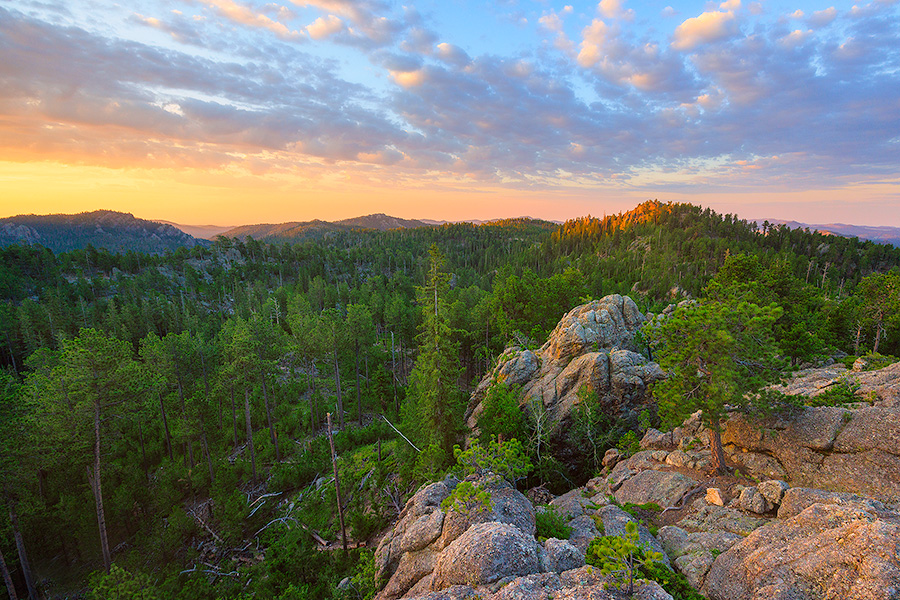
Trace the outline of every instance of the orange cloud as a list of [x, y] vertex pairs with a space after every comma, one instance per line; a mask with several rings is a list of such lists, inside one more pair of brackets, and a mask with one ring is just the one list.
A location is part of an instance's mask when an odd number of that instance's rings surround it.
[[325, 17], [319, 17], [312, 23], [305, 28], [310, 37], [317, 40], [326, 38], [342, 30], [344, 26], [343, 22], [337, 17], [333, 15], [328, 15]]
[[282, 23], [276, 21], [265, 15], [253, 12], [249, 7], [239, 4], [231, 0], [203, 0], [203, 3], [213, 9], [221, 15], [234, 22], [244, 25], [266, 29], [283, 38], [299, 38], [299, 33], [291, 30]]
[[679, 50], [690, 50], [702, 44], [724, 39], [732, 35], [735, 16], [732, 11], [722, 12], [705, 12], [698, 16], [686, 20], [674, 31], [672, 47]]

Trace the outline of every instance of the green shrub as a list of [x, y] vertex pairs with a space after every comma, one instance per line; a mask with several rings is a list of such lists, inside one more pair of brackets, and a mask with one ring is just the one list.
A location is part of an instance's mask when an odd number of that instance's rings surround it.
[[441, 502], [441, 508], [446, 512], [452, 510], [467, 515], [474, 513], [492, 511], [493, 507], [490, 493], [480, 484], [477, 485], [469, 481], [463, 481], [456, 485], [456, 486], [451, 494]]
[[88, 596], [89, 600], [156, 600], [160, 598], [156, 589], [152, 584], [149, 576], [141, 573], [132, 573], [113, 564], [108, 574], [100, 572], [94, 574], [91, 579], [91, 590]]
[[630, 457], [631, 456], [640, 450], [640, 439], [637, 433], [632, 430], [627, 430], [619, 439], [615, 447], [626, 457]]
[[374, 558], [374, 552], [364, 550], [360, 552], [359, 559], [356, 565], [354, 573], [351, 578], [350, 588], [339, 593], [338, 597], [342, 599], [353, 600], [369, 600], [374, 597], [378, 590], [382, 587], [384, 582], [377, 578], [378, 567]]
[[567, 516], [560, 513], [555, 505], [547, 505], [543, 509], [535, 513], [536, 523], [536, 538], [543, 539], [555, 538], [564, 540], [568, 539], [572, 532], [572, 528], [567, 523]]
[[520, 479], [524, 478], [533, 468], [532, 464], [521, 443], [516, 438], [501, 442], [493, 438], [485, 449], [478, 441], [473, 441], [468, 450], [463, 451], [458, 445], [454, 447], [454, 456], [464, 476], [475, 475], [481, 476], [487, 472], [491, 472], [505, 479], [513, 485]]
[[509, 388], [501, 383], [494, 383], [489, 387], [482, 404], [483, 410], [477, 421], [477, 426], [480, 430], [479, 441], [483, 444], [488, 444], [492, 438], [497, 437], [505, 440], [514, 439], [526, 439], [526, 426], [525, 416], [518, 403], [519, 388]]
[[603, 536], [592, 540], [586, 553], [586, 563], [598, 567], [604, 575], [612, 575], [619, 586], [628, 594], [633, 593], [633, 583], [641, 578], [655, 581], [676, 600], [706, 600], [688, 582], [685, 576], [670, 569], [662, 561], [662, 555], [655, 552], [649, 552], [638, 543], [637, 525], [631, 522], [626, 525], [626, 533], [625, 537], [615, 536]]
[[862, 357], [866, 363], [865, 370], [878, 370], [895, 363], [899, 360], [897, 357], [889, 355], [883, 355], [879, 353], [869, 352]]
[[637, 524], [629, 521], [626, 525], [626, 536], [605, 536], [594, 538], [590, 543], [586, 552], [586, 563], [600, 568], [602, 575], [612, 577], [614, 584], [630, 597], [634, 591], [634, 582], [642, 579], [643, 569], [649, 569], [653, 564], [662, 561], [662, 554], [648, 550], [639, 545], [639, 537]]
[[648, 578], [660, 584], [664, 590], [672, 596], [674, 600], [706, 600], [703, 596], [692, 587], [685, 576], [670, 569], [661, 563], [655, 563], [648, 568], [642, 569], [642, 573]]
[[819, 407], [820, 406], [841, 406], [861, 400], [856, 396], [856, 392], [860, 386], [859, 382], [853, 379], [842, 377], [822, 393], [816, 396], [804, 398], [804, 404], [807, 406]]

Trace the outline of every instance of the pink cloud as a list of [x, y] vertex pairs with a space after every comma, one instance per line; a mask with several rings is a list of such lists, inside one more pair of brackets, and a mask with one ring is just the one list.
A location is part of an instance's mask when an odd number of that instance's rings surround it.
[[676, 28], [673, 37], [672, 47], [679, 50], [690, 50], [702, 44], [723, 40], [732, 36], [735, 32], [735, 16], [732, 11], [722, 12], [705, 12], [696, 17], [689, 18]]

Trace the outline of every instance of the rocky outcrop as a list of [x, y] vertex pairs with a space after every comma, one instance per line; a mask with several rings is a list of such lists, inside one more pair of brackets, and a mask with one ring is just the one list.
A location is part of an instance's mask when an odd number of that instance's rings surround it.
[[[587, 566], [559, 573], [539, 573], [508, 580], [502, 580], [488, 588], [478, 588], [466, 585], [453, 586], [445, 590], [410, 597], [409, 600], [545, 600], [549, 598], [556, 600], [616, 600], [623, 597], [619, 590], [609, 587], [609, 580], [601, 576], [599, 569]], [[634, 600], [672, 600], [672, 596], [667, 593], [655, 582], [639, 582], [635, 587]]]
[[786, 393], [814, 397], [823, 393], [846, 378], [860, 385], [855, 394], [861, 399], [872, 399], [875, 407], [892, 408], [900, 407], [900, 363], [896, 363], [880, 369], [869, 371], [849, 371], [842, 365], [836, 364], [823, 368], [808, 369], [797, 372], [786, 385], [774, 388]]
[[525, 410], [541, 410], [547, 416], [560, 459], [567, 460], [576, 450], [569, 447], [565, 434], [574, 409], [580, 402], [579, 391], [584, 389], [596, 394], [602, 411], [616, 417], [649, 400], [647, 385], [665, 377], [659, 366], [635, 352], [634, 335], [643, 322], [644, 317], [630, 298], [617, 295], [612, 295], [575, 308], [564, 316], [541, 348], [535, 351], [515, 347], [507, 349], [499, 359], [496, 368], [482, 380], [470, 398], [466, 414], [467, 425], [474, 431], [482, 409], [482, 403], [491, 385], [520, 386], [522, 394], [519, 405]]
[[721, 530], [689, 532], [679, 526], [663, 526], [658, 533], [659, 541], [664, 550], [673, 562], [676, 570], [683, 574], [694, 588], [699, 589], [703, 586], [707, 574], [717, 555], [726, 551], [743, 539], [740, 535]]
[[568, 541], [555, 538], [549, 538], [544, 543], [543, 552], [540, 557], [541, 563], [541, 571], [559, 573], [584, 566], [585, 562], [585, 554]]
[[444, 549], [436, 563], [431, 588], [437, 591], [457, 584], [480, 585], [492, 583], [505, 577], [526, 575], [538, 572], [540, 567], [537, 544], [533, 535], [527, 535], [518, 528], [505, 523], [487, 522], [474, 525]]
[[[797, 412], [759, 419], [735, 412], [723, 425], [722, 440], [727, 459], [754, 478], [787, 482], [791, 485], [860, 494], [887, 502], [900, 502], [900, 420], [900, 405], [891, 400], [900, 390], [900, 363], [875, 371], [856, 374], [865, 384], [860, 389], [867, 389], [860, 402], [844, 407], [835, 406], [805, 407]], [[645, 434], [640, 446], [647, 450], [686, 448], [690, 446], [709, 447], [708, 432], [701, 426], [698, 412], [673, 431], [661, 432], [650, 428]], [[784, 390], [813, 396], [821, 393], [839, 379], [836, 373], [847, 373], [845, 368], [810, 369], [802, 377], [794, 379]], [[673, 464], [684, 458], [679, 456], [668, 459]], [[875, 399], [872, 405], [862, 402], [863, 398]]]
[[706, 591], [713, 600], [766, 600], [773, 599], [809, 600], [825, 598], [841, 598], [845, 600], [894, 600], [900, 596], [900, 518], [895, 514], [885, 516], [859, 506], [815, 503], [791, 518], [778, 520], [755, 531], [715, 560], [706, 579]]
[[754, 476], [784, 480], [792, 485], [863, 494], [888, 502], [900, 502], [900, 408], [866, 406], [861, 408], [807, 407], [795, 416], [770, 418], [760, 423], [743, 415], [734, 415], [726, 423], [722, 438], [728, 456]]
[[[455, 480], [449, 479], [426, 486], [417, 492], [405, 505], [393, 530], [382, 539], [374, 555], [379, 577], [389, 582], [379, 595], [380, 600], [391, 600], [401, 597], [412, 589], [427, 588], [435, 583], [430, 579], [440, 563], [444, 552], [477, 525], [488, 524], [508, 526], [519, 532], [522, 538], [531, 540], [532, 550], [536, 558], [538, 551], [535, 535], [535, 518], [532, 504], [519, 492], [500, 479], [491, 477], [478, 481], [491, 493], [491, 510], [473, 510], [462, 512], [452, 509], [446, 512], [441, 509], [441, 502], [449, 496], [456, 484]], [[493, 538], [493, 531], [479, 531], [485, 534], [475, 540], [475, 547], [487, 548], [488, 540]], [[467, 539], [472, 544], [470, 535]]]
[[[610, 600], [619, 597], [615, 589], [607, 589], [611, 580], [601, 577], [599, 568], [585, 567], [585, 551], [590, 541], [600, 535], [598, 523], [606, 535], [621, 535], [633, 517], [610, 503], [604, 492], [607, 483], [601, 478], [592, 479], [587, 485], [552, 499], [551, 503], [567, 520], [572, 532], [567, 540], [552, 538], [540, 542], [536, 539], [534, 508], [524, 495], [492, 476], [475, 481], [491, 492], [491, 510], [471, 510], [463, 514], [451, 509], [445, 512], [440, 503], [450, 495], [457, 482], [451, 478], [423, 487], [406, 504], [395, 527], [380, 543], [375, 555], [379, 577], [388, 581], [378, 596], [378, 600], [395, 600], [399, 598], [521, 600], [555, 598]], [[656, 583], [645, 583], [638, 587], [635, 597], [650, 600], [671, 600]], [[662, 552], [662, 548], [646, 527], [639, 524], [640, 542], [650, 549]]]

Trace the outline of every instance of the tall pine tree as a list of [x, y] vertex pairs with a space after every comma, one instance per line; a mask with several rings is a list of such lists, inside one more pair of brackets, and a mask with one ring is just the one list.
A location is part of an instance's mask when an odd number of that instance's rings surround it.
[[419, 353], [410, 378], [410, 395], [421, 441], [425, 444], [436, 444], [443, 452], [448, 463], [452, 457], [452, 450], [462, 426], [462, 399], [458, 384], [460, 370], [457, 345], [451, 340], [451, 330], [447, 304], [445, 298], [449, 285], [450, 275], [444, 272], [445, 258], [435, 245], [429, 249], [430, 263], [426, 285], [418, 289], [419, 302], [423, 309], [423, 321], [418, 331]]

